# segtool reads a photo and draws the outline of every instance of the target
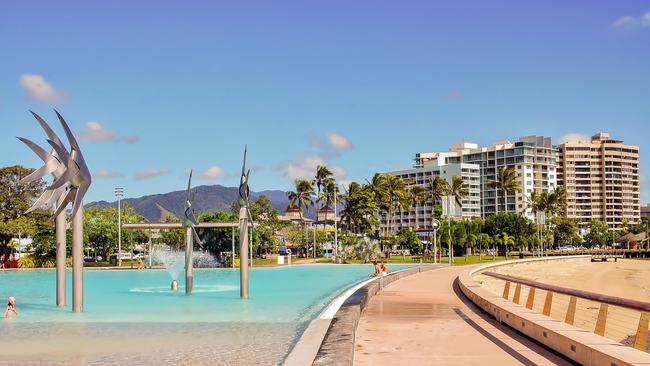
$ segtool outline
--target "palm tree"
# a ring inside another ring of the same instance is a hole
[[[394,228],[394,221],[393,215],[395,211],[399,208],[401,203],[404,201],[405,192],[405,183],[403,179],[397,176],[391,175],[386,176],[384,191],[386,200],[387,198],[388,204],[389,216],[392,222],[389,226],[390,230],[390,234],[393,234]]]
[[[505,246],[506,252],[506,260],[508,257],[508,245],[515,245],[514,237],[513,237],[509,235],[505,232],[501,233],[503,234],[500,234],[501,243]]]
[[[450,200],[452,198],[455,200],[455,204],[459,206],[462,211],[463,202],[469,194],[469,190],[467,185],[461,178],[457,176],[453,176],[451,184],[447,186],[449,187],[446,193]],[[450,260],[450,264],[454,263],[453,262],[453,246],[451,240],[450,241],[449,240]],[[450,201],[449,199],[447,210],[447,218],[449,221],[451,216],[450,207]],[[449,225],[447,230],[451,230],[451,225]],[[451,234],[449,232],[449,237],[451,238]]]
[[[375,199],[375,203],[380,210],[381,211],[388,212],[388,208],[386,204],[385,195],[387,176],[379,173],[375,173],[370,183],[366,180],[367,184],[366,186],[373,194]],[[388,223],[389,218],[387,218]]]
[[[521,191],[521,187],[519,182],[517,178],[517,173],[515,169],[508,167],[501,167],[498,172],[495,180],[490,180],[489,183],[494,186],[497,191],[497,194],[495,198],[496,204],[496,210],[497,214],[499,210],[498,191],[502,189],[503,193],[504,208],[506,212],[507,209],[506,195]]]
[[[418,214],[419,206],[423,204],[428,200],[429,196],[429,192],[423,187],[418,185],[414,185],[407,190],[406,198],[408,203],[411,207],[415,207],[415,223],[416,221],[415,230],[419,229],[418,228]]]
[[[478,234],[477,238],[479,245],[479,262],[481,261],[482,253],[482,247],[483,243],[487,244],[488,246],[491,242],[491,238],[488,234],[484,233],[479,233],[481,234]]]
[[[491,241],[493,245],[493,261],[496,260],[496,256],[498,245],[504,244],[502,239],[501,234],[495,234]]]
[[[332,180],[333,174],[325,165],[318,165],[316,168],[316,172],[315,177],[312,183],[317,187],[317,192],[316,199],[317,197],[317,202],[322,204],[321,195],[321,189],[326,185],[328,181]],[[319,209],[317,206],[316,213],[316,219],[315,224],[317,227],[318,221],[318,215]],[[315,252],[316,238],[316,230],[314,230],[314,250]],[[329,202],[325,201],[325,207],[329,207]]]
[[[298,179],[294,181],[295,190],[286,192],[289,202],[290,207],[294,207],[298,208],[299,212],[300,220],[304,230],[306,231],[305,219],[304,221],[303,211],[308,207],[314,204],[312,197],[314,193],[314,188],[312,182],[307,180],[302,180]],[[303,245],[305,245],[306,255],[308,254],[308,249],[305,243],[304,231],[303,232]]]
[[[466,242],[465,242],[467,247],[472,248],[474,248],[476,245],[478,241],[478,237],[476,234],[472,233],[471,233],[467,235]],[[468,255],[466,249],[465,258],[465,262],[467,262]]]

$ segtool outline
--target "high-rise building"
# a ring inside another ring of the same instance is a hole
[[[469,195],[461,207],[452,204],[450,208],[451,217],[458,219],[485,216],[499,212],[518,212],[533,220],[534,215],[529,207],[529,202],[532,192],[553,192],[557,185],[557,147],[553,146],[550,138],[538,136],[525,136],[514,142],[507,140],[500,141],[489,147],[481,147],[473,143],[453,144],[449,152],[422,152],[415,155],[414,169],[385,173],[402,177],[409,184],[417,184],[426,187],[432,178],[439,174],[449,182],[454,175],[459,176],[468,184]],[[415,210],[397,212],[390,221],[385,217],[381,218],[384,230],[391,221],[394,228],[409,227],[424,231],[430,230],[433,206],[430,200],[425,206],[419,208],[417,221],[415,217]],[[519,191],[506,194],[496,189],[491,182],[496,179],[498,170],[503,167],[515,169],[520,187]],[[442,201],[443,216],[447,215],[446,201]]]
[[[453,144],[449,152],[433,153],[417,153],[415,157],[415,167],[420,168],[431,162],[443,160],[449,163],[477,164],[480,168],[481,214],[485,216],[498,212],[518,212],[534,220],[534,215],[528,207],[530,197],[533,191],[544,192],[553,192],[557,185],[556,171],[557,165],[557,147],[553,146],[550,137],[532,136],[525,136],[514,142],[507,140],[499,141],[489,147],[480,147],[476,144],[470,143]],[[520,191],[505,194],[494,186],[491,182],[496,179],[498,171],[503,167],[511,168],[516,171],[520,185]]]
[[[461,177],[467,185],[469,195],[463,201],[462,207],[456,204],[453,198],[447,202],[446,196],[441,203],[442,213],[446,217],[448,210],[452,218],[458,219],[476,217],[480,217],[480,185],[479,166],[475,164],[449,163],[441,161],[429,162],[421,167],[405,170],[389,172],[384,174],[398,176],[406,182],[407,188],[416,185],[429,189],[429,183],[437,176],[444,178],[450,185],[454,176]],[[434,203],[430,198],[425,204],[396,212],[390,220],[388,215],[382,215],[381,222],[384,229],[392,228],[394,232],[402,228],[412,228],[417,231],[430,231],[434,210]]]
[[[608,133],[601,132],[591,137],[590,141],[583,141],[578,139],[561,144],[559,148],[559,157],[560,167],[558,176],[560,184],[567,189],[567,216],[578,219],[581,228],[586,228],[591,220],[600,220],[606,222],[610,228],[617,229],[625,219],[630,222],[638,222],[640,218],[640,186],[639,163],[639,147],[625,144],[619,140],[612,139]]]

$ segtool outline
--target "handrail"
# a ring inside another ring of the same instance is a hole
[[[528,280],[488,271],[481,273],[484,275],[534,288],[550,291],[556,293],[568,295],[616,306],[627,308],[643,312],[650,312],[650,303],[646,302],[628,299],[591,292],[563,287],[555,285],[541,283],[536,281]]]

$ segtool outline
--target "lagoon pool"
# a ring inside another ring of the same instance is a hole
[[[169,291],[170,277],[166,270],[122,271],[86,270],[84,274],[85,301],[83,314],[71,314],[70,306],[60,309],[55,306],[55,274],[54,270],[8,271],[0,274],[0,300],[12,295],[17,298],[18,317],[1,322],[0,335],[3,352],[0,364],[35,363],[46,365],[88,364],[93,365],[118,364],[158,364],[164,362],[193,365],[212,364],[246,365],[279,364],[310,322],[343,290],[365,279],[373,269],[370,265],[303,265],[277,268],[253,268],[250,272],[250,300],[239,299],[239,271],[231,269],[196,269],[194,275],[195,292],[187,297],[182,287],[176,292]],[[71,274],[68,272],[68,304],[71,304]],[[391,271],[410,267],[391,265]]]

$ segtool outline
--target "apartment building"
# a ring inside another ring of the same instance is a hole
[[[437,164],[442,161],[447,164],[474,164],[480,168],[479,176],[480,186],[480,212],[483,217],[498,212],[518,212],[533,220],[534,215],[528,207],[531,193],[535,191],[544,192],[552,192],[557,186],[556,170],[558,165],[558,148],[552,144],[551,138],[539,136],[525,136],[514,142],[509,140],[497,141],[494,145],[487,147],[481,147],[473,143],[453,144],[449,152],[431,153],[417,153],[415,157],[415,169],[423,168],[432,163]],[[496,179],[497,173],[503,167],[509,167],[516,171],[520,183],[521,191],[505,194],[501,191],[496,189],[491,182]]]
[[[480,217],[480,168],[477,164],[454,163],[446,163],[443,159],[433,162],[429,162],[424,166],[406,170],[389,172],[384,174],[399,176],[406,182],[407,187],[417,185],[428,189],[431,180],[439,176],[451,183],[452,177],[457,176],[462,178],[467,185],[469,193],[462,206],[457,205],[452,198],[447,206],[447,197],[443,198],[442,207],[444,217],[449,212],[452,217],[458,219]],[[389,222],[387,215],[381,217],[382,226],[385,230],[390,225],[394,231],[410,227],[417,231],[430,231],[434,207],[434,202],[430,198],[425,204],[417,207],[417,213],[415,207],[396,213]]]
[[[559,146],[559,158],[560,168],[558,174],[559,183],[567,189],[567,216],[578,219],[581,228],[586,228],[592,219],[604,221],[613,229],[619,228],[624,219],[634,223],[640,221],[640,199],[639,146],[625,144],[619,140],[612,139],[608,133],[602,132],[593,135],[589,141],[575,140],[565,142]]]

